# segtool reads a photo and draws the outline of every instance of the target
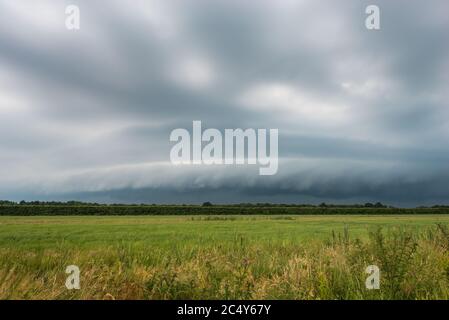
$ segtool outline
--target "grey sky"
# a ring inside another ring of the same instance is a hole
[[[263,1],[203,1],[199,0],[167,1],[88,1],[0,0],[0,199],[75,199],[95,201],[196,203],[211,200],[217,202],[339,202],[382,201],[403,206],[449,202],[449,2],[444,0],[420,1],[299,0]],[[191,128],[192,120],[201,120],[206,128],[279,128],[279,174],[259,177],[257,167],[214,167],[194,166],[174,167],[169,163],[170,131],[176,128]],[[65,8],[69,4],[77,4],[81,11],[81,30],[73,33],[64,28]],[[365,7],[374,3],[381,8],[381,31],[370,31],[365,28]]]

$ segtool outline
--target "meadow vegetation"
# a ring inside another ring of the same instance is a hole
[[[0,299],[449,299],[449,215],[351,216],[220,216],[173,216],[81,217],[0,217]],[[381,273],[381,290],[367,290],[365,286],[365,267],[373,264],[379,266]],[[65,286],[65,267],[74,264],[81,269],[81,290],[67,290]]]

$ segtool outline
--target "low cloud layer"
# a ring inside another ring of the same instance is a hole
[[[344,1],[181,1],[100,1],[0,0],[0,199],[72,199],[115,202],[197,203],[210,200],[218,202],[335,202],[382,201],[403,206],[449,202],[449,138],[449,25],[447,1]],[[279,173],[273,176],[259,176],[254,166],[174,166],[169,163],[170,131],[176,128],[191,128],[193,120],[200,120],[207,128],[279,128]],[[69,4],[79,5],[81,13],[81,30],[72,33],[64,27],[65,7]],[[365,7],[371,4],[379,5],[381,12],[381,30],[371,31],[365,28]]]

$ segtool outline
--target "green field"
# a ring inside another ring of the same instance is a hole
[[[322,216],[316,215],[236,216],[98,216],[0,217],[0,299],[101,299],[105,298],[128,299],[213,299],[267,299],[449,299],[449,234],[447,230],[449,215],[342,215]],[[381,290],[366,290],[365,285],[365,267],[373,263],[380,267],[382,277]],[[78,265],[81,271],[81,289],[68,291],[65,287],[65,268],[69,265]]]

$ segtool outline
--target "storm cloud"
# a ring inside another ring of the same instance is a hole
[[[0,0],[0,198],[16,200],[69,199],[109,202],[185,203],[218,202],[338,202],[380,201],[405,206],[449,202],[449,4],[446,0],[418,1],[357,0],[343,1],[322,0],[242,1],[171,0],[167,1],[100,1]],[[279,172],[273,176],[259,176],[255,166],[173,166],[170,162],[170,132],[176,128],[191,128],[193,120],[200,120],[206,128],[279,128]],[[80,7],[82,29],[72,32],[65,28],[65,9],[70,3]],[[371,4],[380,6],[381,29],[373,31],[365,28],[365,8]]]

